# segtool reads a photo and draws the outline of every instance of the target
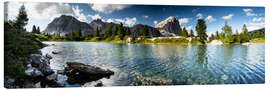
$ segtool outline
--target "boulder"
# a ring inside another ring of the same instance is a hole
[[[25,71],[25,75],[28,76],[35,78],[38,77],[43,77],[44,76],[43,73],[36,68],[35,67],[31,67],[29,68]]]
[[[66,66],[64,70],[64,74],[66,74],[68,78],[68,80],[67,80],[70,84],[77,83],[83,84],[87,82],[95,81],[105,77],[108,78],[112,75],[114,74],[114,72],[110,70],[106,70],[102,69],[99,67],[92,66],[90,65],[86,65],[81,63],[75,62],[68,62],[67,61]]]
[[[104,85],[103,84],[101,81],[96,81],[92,83],[92,86],[96,87],[100,87]]]
[[[15,88],[15,79],[12,78],[8,76],[4,76],[4,87],[7,88]]]
[[[30,61],[32,66],[34,67],[38,67],[42,61],[41,62],[42,55],[40,54],[31,54],[30,57]]]

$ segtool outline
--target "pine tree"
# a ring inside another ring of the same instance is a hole
[[[235,38],[235,42],[241,43],[241,40],[240,35],[237,29],[236,31]]]
[[[40,28],[38,27],[36,31],[37,34],[40,34]]]
[[[189,35],[190,37],[194,37],[195,36],[192,29],[191,28]]]
[[[73,32],[75,33],[74,39],[75,38],[76,41],[80,41],[82,37],[82,35],[81,28],[79,28],[75,31],[77,32]]]
[[[25,7],[26,6],[22,5],[19,10],[18,16],[16,18],[15,24],[14,25],[17,30],[23,30],[24,28],[27,24],[29,19],[28,19]]]
[[[119,26],[117,34],[122,41],[125,35],[123,34],[125,34],[123,25],[124,24],[120,23],[120,26]]]
[[[250,39],[250,33],[249,35],[248,30],[245,24],[244,23],[242,30],[241,35],[240,33],[241,43],[246,42],[248,42]]]
[[[36,33],[36,26],[34,24],[32,28],[32,33]]]
[[[104,34],[105,38],[107,38],[112,36],[112,27],[110,25],[106,31],[105,32],[105,36]]]
[[[204,41],[206,41],[208,36],[207,37],[206,31],[207,27],[205,21],[202,19],[198,19],[197,22],[196,29],[197,35],[199,39],[199,41],[203,44],[207,43]]]
[[[96,28],[95,37],[100,37],[100,35],[98,27]]]
[[[114,25],[113,30],[113,34],[112,32],[113,36],[116,36],[118,31],[118,26],[116,25]]]
[[[161,35],[159,31],[160,30],[154,30],[153,33],[153,37],[159,37]]]
[[[188,33],[185,27],[184,26],[182,33],[183,38],[184,37],[188,37]]]
[[[141,31],[141,35],[146,37],[150,34],[149,33],[146,25],[144,25],[142,30]]]
[[[222,27],[223,33],[224,31],[225,36],[223,40],[225,43],[232,43],[234,39],[233,36],[232,29],[231,28],[227,23],[226,21],[224,27]]]
[[[130,28],[128,26],[127,28],[126,26],[125,35],[130,36],[131,34]]]
[[[220,36],[218,31],[216,31],[215,34],[215,39],[218,40],[220,39]]]
[[[181,36],[182,36],[183,32],[182,34],[183,31],[181,27],[180,27],[178,35]]]

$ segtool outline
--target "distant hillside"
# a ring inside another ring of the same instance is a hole
[[[252,35],[256,33],[263,33],[264,35],[265,31],[265,28],[261,28],[261,29],[250,31],[248,32]]]

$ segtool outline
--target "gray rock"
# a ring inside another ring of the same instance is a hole
[[[15,88],[15,84],[13,83],[15,83],[15,79],[12,78],[8,76],[5,76],[4,79],[4,87],[7,88]]]
[[[86,65],[81,63],[75,62],[67,62],[66,64],[65,71],[64,71],[68,78],[68,80],[67,80],[70,84],[77,83],[83,84],[87,82],[94,81],[98,80],[105,77],[108,78],[112,75],[114,74],[114,72],[110,70],[106,70],[102,69],[99,67],[92,66],[90,65]]]
[[[37,88],[41,88],[41,82],[39,82],[34,85],[36,89]]]
[[[41,62],[42,55],[40,54],[31,54],[30,56],[30,60],[33,67],[37,67],[41,64],[42,60]]]
[[[37,77],[43,77],[45,75],[43,73],[36,68],[32,67],[30,68],[29,68],[25,71],[25,75],[36,78]]]
[[[48,75],[46,78],[47,80],[52,81],[57,80],[57,74],[53,73],[55,74]]]

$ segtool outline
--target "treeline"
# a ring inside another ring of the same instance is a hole
[[[39,25],[37,28],[34,24],[32,28],[32,33],[35,33],[40,34],[41,33],[40,30]]]
[[[231,26],[228,25],[226,21],[225,24],[222,28],[221,30],[223,31],[221,32],[216,31],[215,34],[211,34],[211,36],[209,38],[210,43],[213,40],[219,40],[223,42],[224,43],[230,44],[235,43],[237,44],[238,42],[238,44],[248,42],[253,39],[260,38],[264,38],[265,36],[265,34],[263,33],[255,32],[254,34],[250,34],[248,31],[247,26],[244,24],[242,28],[242,30],[239,34],[238,30],[236,30],[235,34],[233,34]]]
[[[51,35],[47,33],[44,35],[46,36],[50,39],[48,40],[61,40],[74,41],[78,41],[89,40],[93,38],[100,40],[104,40],[108,39],[117,38],[120,40],[123,40],[128,37],[144,37],[146,38],[150,36],[150,31],[145,24],[143,27],[138,34],[140,34],[137,36],[133,35],[129,27],[124,27],[122,23],[119,24],[121,25],[116,25],[110,26],[105,30],[104,34],[101,34],[101,32],[100,28],[97,27],[95,30],[94,34],[90,34],[89,32],[82,32],[82,31],[79,27],[77,30],[73,31],[72,32],[68,34],[62,35],[59,33],[58,33]],[[161,35],[159,31],[157,30],[153,30],[152,35],[154,37],[160,37]]]

